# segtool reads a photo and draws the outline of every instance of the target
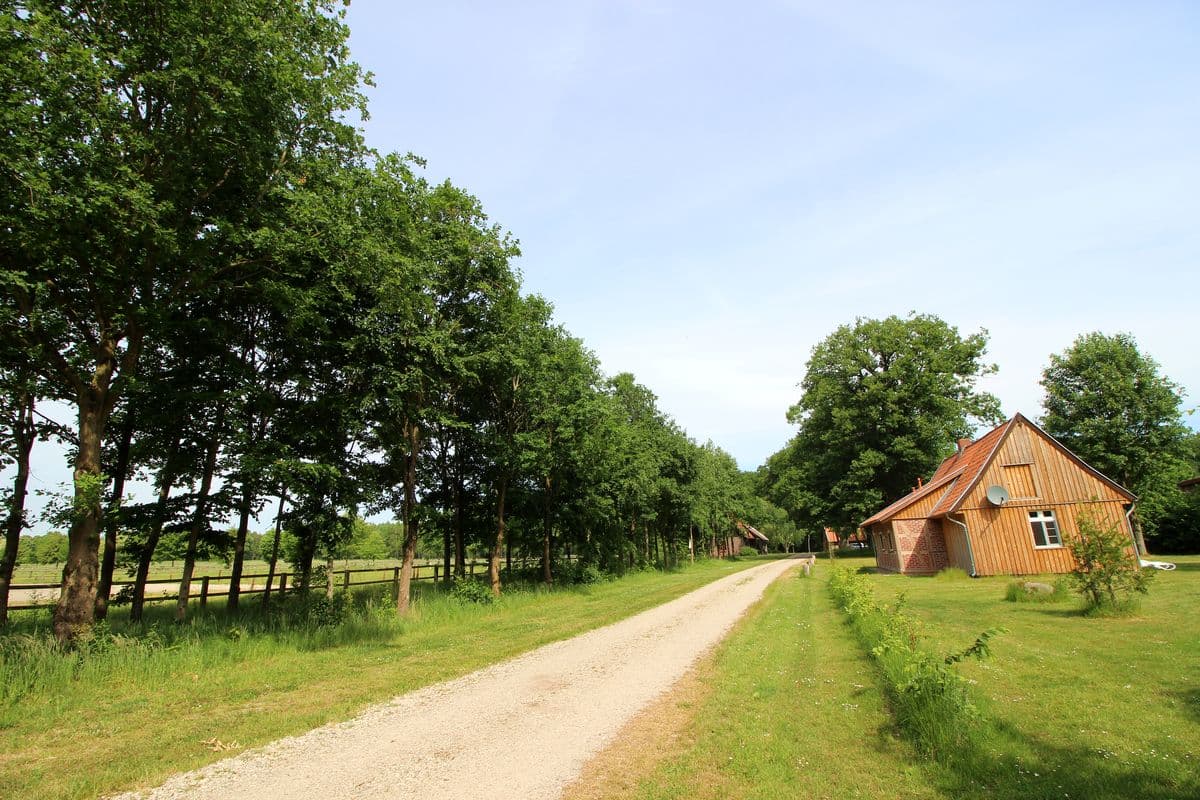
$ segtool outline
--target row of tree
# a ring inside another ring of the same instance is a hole
[[[788,419],[799,426],[796,435],[759,470],[757,491],[790,514],[801,529],[828,526],[846,538],[865,518],[906,494],[952,452],[956,439],[970,437],[977,427],[1001,422],[999,400],[978,388],[979,379],[996,371],[986,360],[986,331],[965,336],[936,316],[914,314],[905,318],[861,319],[837,329],[814,348],[802,385],[803,393]],[[1200,549],[1200,494],[1179,491],[1180,481],[1200,474],[1200,437],[1183,425],[1181,391],[1128,334],[1080,336],[1063,354],[1052,355],[1041,382],[1045,391],[1043,427],[1086,461],[1139,496],[1137,518],[1152,546],[1178,552]]]
[[[0,143],[0,370],[4,455],[15,465],[0,590],[2,614],[23,519],[30,449],[38,438],[57,437],[73,451],[73,490],[59,511],[70,532],[54,632],[69,641],[105,614],[118,551],[137,566],[133,616],[141,616],[144,581],[165,535],[180,534],[186,543],[178,615],[186,614],[192,564],[226,518],[235,518],[230,606],[235,609],[250,520],[262,512],[277,519],[268,556],[273,572],[285,526],[297,543],[295,558],[305,587],[314,559],[336,555],[361,511],[392,510],[404,531],[399,612],[406,611],[418,534],[437,533],[449,574],[473,543],[488,550],[492,591],[500,592],[500,562],[514,544],[541,553],[546,582],[563,548],[609,570],[640,563],[674,564],[697,535],[710,541],[731,533],[735,518],[754,504],[732,458],[712,445],[697,446],[657,407],[654,395],[628,374],[605,377],[592,353],[553,321],[549,303],[520,292],[516,242],[488,221],[477,200],[453,185],[425,182],[418,159],[370,152],[347,117],[364,111],[361,70],[349,58],[342,6],[332,1],[210,0],[153,6],[109,0],[84,3],[3,0],[3,139]],[[38,413],[47,399],[72,404],[77,423],[56,426]],[[155,497],[132,503],[124,488],[134,477],[153,481]]]

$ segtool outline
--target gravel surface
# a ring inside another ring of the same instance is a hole
[[[600,751],[637,712],[670,688],[705,653],[762,594],[768,584],[799,562],[775,561],[728,576],[680,598],[617,623],[530,652],[515,659],[399,697],[370,709],[349,722],[325,726],[173,778],[152,792],[124,794],[120,798],[244,800],[416,798],[434,800],[557,798],[591,756]]]

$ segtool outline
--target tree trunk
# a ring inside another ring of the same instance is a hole
[[[223,424],[224,416],[223,410],[217,415],[208,445],[202,478],[193,519],[189,534],[180,584],[176,612],[176,620],[181,623],[187,615],[191,580],[194,570],[199,537],[202,529],[208,526],[207,507],[219,450],[221,429]]]
[[[416,424],[406,423],[405,430],[408,451],[406,457],[404,481],[404,496],[402,514],[404,529],[404,543],[396,608],[398,617],[407,615],[410,607],[413,566],[415,558],[415,544],[417,536],[415,511],[416,507],[415,487],[417,458],[420,441],[420,429]]]
[[[238,610],[240,599],[240,585],[244,567],[244,556],[245,544],[248,533],[249,522],[254,500],[254,493],[249,478],[245,478],[243,482],[241,499],[239,505],[239,523],[234,545],[234,554],[231,570],[227,608],[227,612],[232,613]]]
[[[1134,537],[1138,552],[1137,557],[1144,560],[1149,554],[1145,542],[1142,522],[1136,510],[1132,516],[1133,520],[1133,529]]]
[[[499,596],[502,588],[500,573],[500,560],[505,544],[505,505],[507,485],[507,479],[501,479],[497,486],[497,535],[489,558],[489,579],[492,592],[494,596]]]
[[[464,577],[466,573],[465,543],[463,533],[463,499],[464,489],[462,476],[460,471],[456,476],[456,481],[454,499],[454,536],[455,558],[455,574],[460,578]]]
[[[113,473],[113,487],[110,495],[109,510],[105,519],[105,540],[94,614],[96,619],[106,619],[115,565],[118,529],[120,520],[119,513],[123,498],[124,488],[129,468],[130,452],[135,420],[131,409],[127,411],[118,448],[116,468]]]
[[[543,549],[542,556],[543,578],[544,583],[550,586],[553,582],[552,567],[552,523],[553,485],[551,477],[547,476],[545,480],[545,500],[543,512]]]
[[[61,592],[53,616],[53,629],[59,642],[71,642],[93,624],[98,575],[99,532],[102,515],[100,496],[103,490],[100,460],[104,430],[108,417],[108,380],[101,389],[94,383],[83,390],[78,397],[79,420],[78,447],[75,458],[73,519],[69,530],[68,553],[63,569]]]
[[[286,499],[286,491],[281,488],[270,557],[269,563],[268,576],[263,596],[263,609],[269,608],[273,580],[275,575],[280,544],[282,520],[282,516]]]
[[[694,527],[695,525],[689,524],[688,532],[689,534],[688,542],[689,556],[689,562],[694,564],[695,558]]]
[[[177,454],[181,439],[177,436],[172,442],[165,457],[163,470],[159,477],[160,487],[154,517],[142,551],[139,558],[130,613],[130,622],[140,622],[143,614],[146,584],[156,548],[166,521],[167,505],[175,477]]]
[[[25,505],[32,447],[36,436],[34,417],[35,400],[31,392],[23,392],[18,398],[19,409],[13,432],[15,441],[16,469],[6,523],[4,553],[0,563],[0,628],[8,623],[8,604],[12,575],[16,565],[21,533],[25,526]]]

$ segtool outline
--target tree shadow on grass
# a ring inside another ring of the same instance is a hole
[[[1183,704],[1185,714],[1200,723],[1200,689],[1191,689],[1189,690],[1181,690],[1167,693],[1167,695],[1174,698]]]
[[[1053,743],[1027,735],[1003,722],[992,721],[986,745],[971,745],[938,762],[933,771],[935,784],[950,797],[984,800],[1029,800],[1033,798],[1086,798],[1090,800],[1137,798],[1144,800],[1172,800],[1183,797],[1200,797],[1200,777],[1194,764],[1184,761],[1173,764],[1153,755],[1144,759],[1128,753],[1115,753],[1080,742]]]

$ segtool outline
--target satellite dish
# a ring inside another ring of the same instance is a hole
[[[992,485],[987,488],[986,493],[986,497],[989,503],[996,506],[1000,506],[1007,502],[1010,498],[1008,490],[999,485]]]

